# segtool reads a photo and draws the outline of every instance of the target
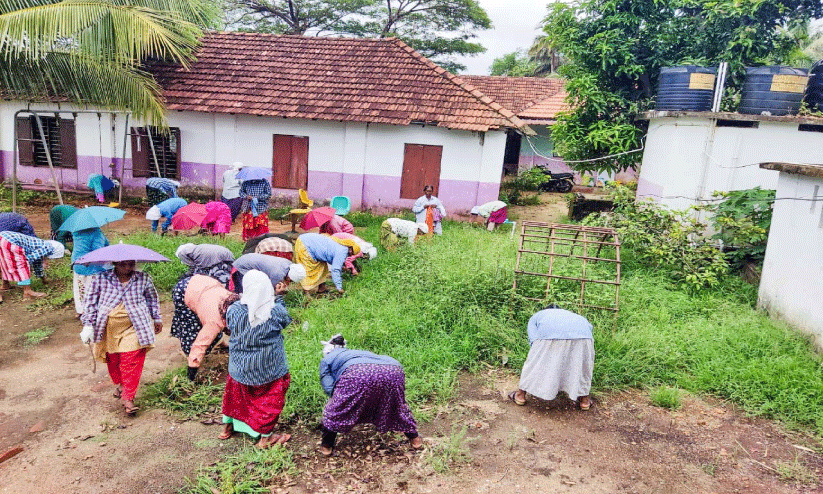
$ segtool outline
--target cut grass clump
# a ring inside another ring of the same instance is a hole
[[[650,393],[650,398],[652,403],[656,406],[673,410],[678,410],[682,405],[680,390],[676,388],[662,386],[651,389]]]
[[[249,446],[239,453],[225,457],[222,461],[210,466],[202,467],[194,479],[186,479],[186,486],[181,490],[181,494],[260,494],[273,492],[269,487],[282,475],[292,475],[297,471],[290,448],[276,446],[262,450]]]
[[[433,469],[436,473],[445,473],[451,471],[452,467],[459,463],[467,463],[471,461],[468,445],[473,439],[467,438],[467,429],[464,425],[461,429],[453,428],[451,436],[442,438],[433,438],[421,457],[422,461]]]
[[[49,338],[56,330],[56,329],[50,326],[44,326],[37,329],[28,332],[24,334],[25,341],[24,342],[24,346],[34,346]]]
[[[166,373],[160,380],[146,386],[142,398],[145,406],[164,409],[180,417],[190,418],[209,413],[215,413],[219,411],[221,406],[224,387],[222,383],[214,384],[212,377],[206,377],[203,382],[191,382],[187,377],[187,369],[183,367]]]

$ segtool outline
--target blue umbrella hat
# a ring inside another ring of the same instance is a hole
[[[111,222],[121,220],[125,214],[124,210],[102,206],[93,206],[81,209],[73,214],[59,227],[58,231],[76,232],[82,230],[93,228],[98,228]]]

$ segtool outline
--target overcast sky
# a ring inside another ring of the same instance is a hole
[[[550,0],[479,0],[479,5],[486,10],[492,22],[493,29],[478,32],[478,41],[487,48],[486,52],[474,57],[461,57],[456,60],[465,65],[467,69],[461,73],[471,75],[488,75],[490,67],[494,59],[521,48],[528,49],[531,45],[535,37],[541,33],[537,26],[546,13],[546,6]]]

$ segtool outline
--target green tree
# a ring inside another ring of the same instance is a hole
[[[158,87],[153,78],[141,68],[143,63],[151,59],[170,59],[184,64],[190,60],[202,33],[200,26],[209,26],[215,17],[215,9],[205,0],[0,0],[0,82],[4,92],[12,98],[42,100],[58,96],[83,104],[130,110],[136,118],[143,118],[161,126],[165,121],[165,112]]]
[[[567,89],[573,110],[559,116],[552,133],[558,152],[568,160],[594,159],[639,148],[647,124],[634,119],[635,114],[651,107],[654,89],[661,67],[690,63],[713,66],[722,61],[730,62],[729,85],[733,91],[741,86],[745,66],[780,63],[787,59],[797,45],[789,28],[823,14],[823,4],[818,0],[582,0],[572,4],[552,3],[544,22],[544,31],[568,62],[558,70],[568,79]],[[576,165],[579,170],[617,170],[635,166],[639,152]]]
[[[505,76],[516,77],[533,76],[538,67],[537,63],[532,61],[521,49],[507,54],[494,60],[490,68],[490,74],[493,76]]]
[[[454,56],[483,53],[486,49],[474,41],[476,30],[491,28],[491,21],[476,0],[227,0],[232,7],[231,24],[242,29],[289,34],[326,34],[378,38],[396,36],[427,57],[454,72],[466,68],[454,60]]]

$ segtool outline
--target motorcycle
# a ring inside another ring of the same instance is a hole
[[[543,183],[538,187],[540,191],[547,192],[557,192],[566,193],[571,191],[574,185],[574,173],[553,173],[543,166],[536,165],[543,173],[549,177],[548,180]]]

